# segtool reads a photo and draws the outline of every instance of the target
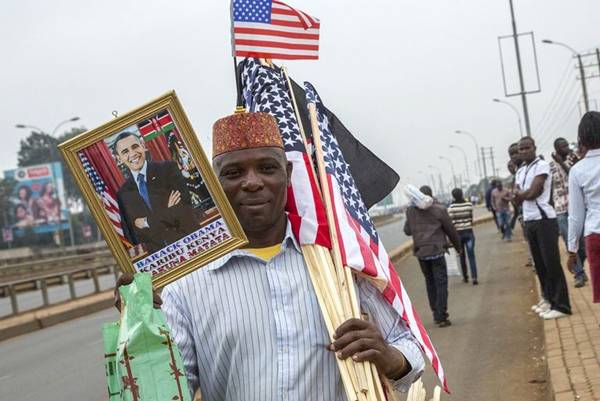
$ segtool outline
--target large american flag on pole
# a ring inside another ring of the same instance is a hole
[[[232,41],[234,56],[273,59],[318,59],[320,21],[319,20],[278,0],[232,0]]]
[[[445,373],[435,349],[405,289],[402,284],[369,216],[361,195],[356,186],[349,166],[346,162],[336,139],[332,133],[325,109],[315,89],[310,83],[305,82],[305,91],[308,105],[314,104],[316,108],[326,174],[333,206],[337,231],[343,264],[373,279],[378,283],[385,283],[380,288],[384,297],[394,308],[406,323],[428,357],[445,390],[448,391]]]
[[[300,244],[317,244],[330,247],[329,231],[324,206],[317,185],[316,179],[302,137],[296,115],[293,108],[286,81],[281,72],[262,66],[253,59],[248,59],[243,62],[243,69],[241,74],[244,98],[249,111],[269,113],[276,118],[282,137],[287,158],[293,165],[291,185],[288,189],[288,200],[286,208],[293,231]]]
[[[93,185],[95,191],[101,200],[106,213],[112,224],[114,229],[124,244],[131,246],[125,238],[121,222],[121,217],[119,207],[114,195],[110,189],[105,183],[96,170],[83,150],[77,153],[88,178]]]

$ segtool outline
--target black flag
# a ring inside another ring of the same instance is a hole
[[[330,129],[337,140],[346,161],[349,165],[356,185],[361,193],[364,203],[368,209],[387,196],[398,184],[400,177],[395,171],[355,138],[352,134],[332,111],[326,108],[326,113],[330,123]],[[305,92],[302,87],[292,80],[293,91],[302,123],[306,136],[310,138],[312,134],[310,120],[308,115]]]

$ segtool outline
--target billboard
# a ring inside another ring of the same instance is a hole
[[[14,180],[16,184],[11,199],[11,208],[8,212],[9,225],[15,236],[22,236],[26,230],[30,229],[37,234],[48,233],[68,229],[68,211],[66,207],[62,167],[60,163],[54,162],[4,171],[5,178]]]

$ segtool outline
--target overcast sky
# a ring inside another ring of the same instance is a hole
[[[290,0],[289,4],[321,19],[320,60],[285,62],[292,76],[298,81],[310,80],[318,89],[326,105],[335,112],[362,142],[397,170],[400,175],[418,185],[425,182],[429,163],[442,169],[446,181],[450,180],[449,163],[439,159],[440,154],[452,158],[458,174],[464,172],[463,155],[448,147],[451,143],[466,149],[472,167],[476,152],[470,138],[452,133],[459,128],[475,134],[481,146],[494,146],[497,166],[505,173],[506,147],[519,136],[516,114],[507,106],[490,101],[497,96],[521,108],[520,97],[504,98],[497,37],[511,33],[508,0],[353,1],[331,0]],[[102,1],[60,0],[49,1],[5,0],[0,15],[0,46],[3,58],[0,74],[0,132],[2,136],[0,171],[15,167],[19,141],[29,132],[13,127],[17,123],[32,124],[50,132],[62,120],[79,115],[81,125],[91,129],[110,119],[113,109],[123,113],[172,89],[176,90],[205,149],[210,153],[210,134],[213,121],[232,112],[235,104],[230,43],[229,3],[225,0],[213,1],[106,0]],[[600,0],[515,0],[519,32],[535,32],[542,92],[528,96],[533,133],[546,155],[556,135],[575,141],[581,92],[571,56],[566,49],[540,43],[542,37],[564,42],[581,52],[600,46]],[[600,97],[599,77],[589,81],[592,108]],[[514,80],[517,72],[510,68],[509,79]],[[589,69],[589,74],[597,74],[599,69]]]

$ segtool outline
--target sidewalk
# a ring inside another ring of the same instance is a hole
[[[575,400],[588,401],[600,401],[600,304],[592,304],[592,289],[589,283],[583,288],[574,288],[572,274],[567,271],[565,266],[565,273],[569,286],[569,292],[573,314],[569,317],[544,322],[545,344],[549,378],[555,401],[571,401]],[[567,260],[563,253],[563,261]]]

